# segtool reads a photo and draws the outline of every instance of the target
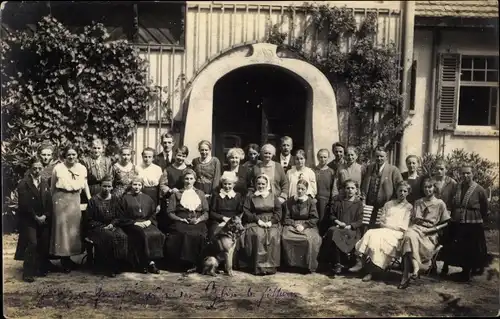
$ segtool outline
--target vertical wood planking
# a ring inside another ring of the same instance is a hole
[[[210,4],[209,9],[209,21],[207,29],[208,34],[207,39],[207,51],[209,56],[211,56],[213,54],[212,49],[212,39],[213,35],[212,32],[213,14],[213,8],[212,4]]]

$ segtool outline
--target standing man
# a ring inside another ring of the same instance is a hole
[[[286,174],[288,170],[292,167],[293,163],[292,162],[293,158],[292,157],[291,152],[293,148],[293,142],[292,138],[288,136],[285,136],[281,138],[279,161]]]
[[[156,157],[153,163],[161,167],[162,171],[163,171],[168,167],[174,162],[173,148],[175,144],[174,138],[172,134],[169,132],[165,133],[161,136],[161,143],[163,148],[163,152],[159,153]]]
[[[386,162],[387,160],[387,153],[383,147],[380,146],[375,149],[375,163],[368,165],[366,172],[362,178],[361,191],[363,197],[365,198],[366,204],[374,207],[368,227],[372,229],[376,222],[378,210],[396,194],[396,188],[399,182],[403,180],[402,176],[398,168]]]
[[[346,163],[344,158],[345,150],[345,146],[339,142],[337,142],[332,145],[332,151],[334,155],[334,160],[331,161],[328,165],[328,167],[332,168],[336,174],[339,174],[340,170],[341,170],[345,167]]]

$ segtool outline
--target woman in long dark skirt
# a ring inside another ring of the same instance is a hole
[[[266,174],[261,174],[256,177],[255,184],[256,190],[253,194],[246,197],[243,207],[243,223],[246,229],[241,239],[239,254],[239,262],[240,268],[245,268],[249,269],[251,273],[258,275],[266,275],[276,273],[277,269],[280,265],[281,257],[281,232],[282,204],[278,198],[281,193],[274,194],[271,190],[270,179]]]
[[[160,179],[159,186],[160,184],[160,211],[157,216],[158,224],[159,229],[164,233],[168,233],[168,228],[171,222],[171,220],[167,213],[168,203],[171,195],[180,191],[184,186],[184,182],[183,173],[185,169],[190,168],[185,162],[186,158],[189,154],[189,149],[185,146],[181,146],[174,150],[174,162],[165,169]]]
[[[324,241],[321,252],[321,258],[325,259],[325,263],[329,263],[333,268],[334,274],[339,275],[346,269],[352,266],[355,261],[354,251],[356,242],[361,238],[361,230],[363,214],[363,204],[358,195],[359,185],[354,180],[346,180],[343,193],[343,198],[338,198],[334,203],[328,217],[331,226],[324,237]]]
[[[189,273],[195,270],[200,261],[202,251],[206,245],[208,212],[209,208],[208,203],[203,192],[193,187],[196,180],[196,173],[190,169],[186,169],[183,174],[184,176],[184,188],[170,196],[167,212],[172,221],[169,226],[169,237],[166,246],[167,253],[170,261],[180,266]]]
[[[46,276],[48,272],[52,268],[49,259],[49,241],[52,210],[50,190],[48,183],[48,179],[43,179],[41,173],[44,168],[40,159],[35,157],[31,160],[31,164],[28,173],[18,185],[18,190],[19,206],[18,213],[20,226],[19,229],[19,238],[15,255],[15,260],[24,260],[23,267],[23,280],[27,282],[33,282],[35,276]]]
[[[165,240],[165,236],[157,227],[155,212],[156,207],[151,197],[141,192],[143,186],[141,177],[133,177],[131,184],[131,191],[123,195],[119,205],[120,215],[120,220],[119,225],[128,236],[129,258],[134,267],[145,273],[159,274],[159,271],[156,267],[154,260],[163,258],[163,248]]]
[[[222,187],[212,196],[211,201],[209,217],[209,238],[212,238],[233,216],[240,215],[242,211],[243,198],[241,194],[235,191],[234,187],[238,179],[233,173],[227,171],[222,174],[221,179]]]
[[[118,198],[111,194],[113,187],[113,181],[112,177],[108,175],[101,180],[101,192],[91,198],[88,204],[86,213],[87,215],[87,237],[94,242],[96,254],[96,261],[101,264],[102,268],[109,277],[115,277],[121,267],[120,263],[127,260],[128,242],[127,236],[123,230],[117,226],[119,224],[118,207]]]
[[[306,180],[300,179],[296,183],[296,194],[289,198],[284,206],[285,212],[284,223],[281,242],[282,246],[283,263],[289,267],[300,268],[309,272],[314,272],[318,266],[318,262],[317,258],[322,241],[317,228],[318,220],[318,215],[315,201],[307,195],[309,183]]]
[[[473,179],[474,173],[471,165],[463,165],[461,169],[462,180],[456,187],[452,203],[451,218],[449,225],[449,242],[443,248],[443,258],[445,263],[442,272],[446,273],[448,265],[452,265],[462,267],[462,271],[459,278],[464,281],[469,281],[473,274],[473,270],[479,269],[479,273],[486,266],[487,260],[487,249],[483,222],[487,215],[488,209],[488,201],[486,193],[483,187],[477,184]]]

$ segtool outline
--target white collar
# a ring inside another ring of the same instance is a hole
[[[165,160],[166,159],[170,159],[172,154],[172,151],[168,152],[167,152],[164,150],[163,152]]]
[[[254,192],[254,195],[257,196],[261,196],[262,198],[266,198],[268,197],[270,193],[269,190],[262,191],[262,192],[257,190],[257,191]]]
[[[223,189],[221,189],[219,194],[221,198],[229,197],[228,198],[230,199],[235,198],[236,194],[236,192],[232,189],[231,191],[227,192]]]
[[[295,200],[302,202],[305,202],[308,198],[307,194],[304,195],[300,197],[299,197],[296,195],[294,195]]]
[[[386,164],[386,162],[385,162],[380,166],[379,171],[379,173],[382,172],[382,171]]]
[[[291,156],[291,154],[286,155],[288,156],[283,156],[280,152],[280,158],[283,160],[289,160]]]

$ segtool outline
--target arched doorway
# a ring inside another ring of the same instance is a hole
[[[282,68],[263,64],[243,67],[230,72],[218,80],[214,87],[214,107],[213,114],[214,154],[223,162],[228,149],[232,147],[244,147],[251,143],[263,144],[270,143],[278,148],[281,136],[291,136],[294,142],[294,149],[303,149],[306,139],[305,122],[308,98],[312,92],[310,86],[295,75]]]
[[[278,52],[277,46],[269,43],[247,43],[228,49],[213,59],[199,71],[192,83],[183,112],[184,129],[181,136],[181,143],[187,146],[190,150],[188,160],[198,156],[197,147],[200,140],[209,138],[214,146],[214,154],[219,146],[215,144],[217,139],[213,124],[214,116],[214,88],[219,80],[228,74],[238,69],[246,67],[265,66],[274,67],[286,72],[302,83],[303,87],[309,88],[303,122],[304,148],[308,156],[308,164],[316,164],[316,154],[319,149],[324,148],[330,149],[332,144],[339,139],[337,109],[334,91],[325,75],[314,66],[300,59],[292,52],[286,49],[282,49]],[[234,113],[239,113],[238,109],[233,105]]]

